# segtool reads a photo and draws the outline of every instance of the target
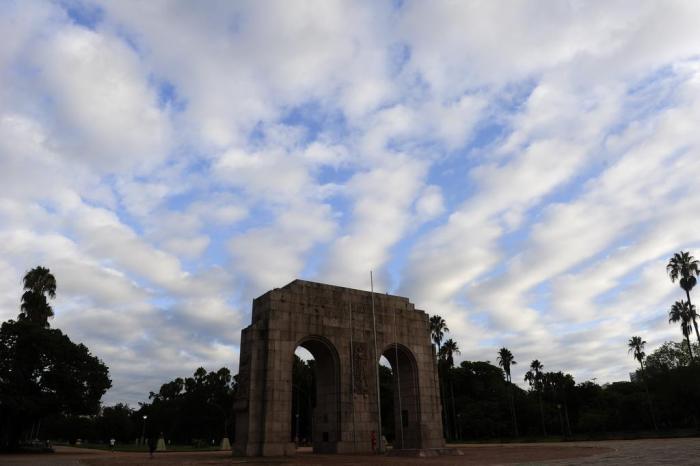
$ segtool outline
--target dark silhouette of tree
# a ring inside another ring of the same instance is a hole
[[[543,381],[543,375],[542,371],[543,367],[539,360],[533,360],[528,371],[525,375],[524,379],[537,394],[539,403],[541,421],[542,431],[544,436],[547,436],[542,399]]]
[[[645,390],[647,398],[649,411],[654,429],[658,430],[651,398],[648,387],[648,384],[644,362],[645,355],[644,348],[647,342],[638,336],[632,336],[628,342],[628,353],[632,352],[635,359],[640,363],[641,373],[644,383]]]
[[[440,353],[441,359],[446,363],[446,367],[450,368],[454,367],[454,354],[460,354],[458,345],[452,338],[446,340],[441,348]]]
[[[101,397],[111,385],[107,367],[83,345],[74,343],[58,329],[48,329],[28,321],[21,322],[7,321],[0,328],[0,398],[2,402],[2,413],[0,417],[3,429],[2,447],[9,448],[16,447],[22,434],[28,435],[27,429],[31,426],[35,437],[41,419],[54,413],[93,414],[98,411]]]
[[[637,336],[632,336],[628,342],[628,352],[632,352],[634,357],[639,363],[642,371],[644,371],[644,366],[643,362],[645,357],[644,347],[647,343],[641,337]]]
[[[48,319],[54,316],[53,311],[48,301],[48,298],[55,299],[56,289],[56,282],[54,277],[47,268],[39,266],[26,273],[23,279],[23,285],[24,291],[21,301],[21,312],[17,319],[20,321],[28,320],[36,324],[48,327]]]
[[[135,421],[134,411],[127,404],[121,403],[117,403],[116,405],[103,407],[100,414],[95,420],[96,434],[106,441],[112,438],[121,443],[130,442],[140,434],[137,423]]]
[[[459,348],[456,342],[451,338],[446,341],[440,349],[440,364],[444,365],[443,374],[451,375],[451,370],[454,366],[454,354],[460,354]],[[449,387],[451,395],[452,428],[452,434],[453,438],[457,438],[457,423],[454,399],[454,385],[451,377],[448,377]]]
[[[498,353],[498,364],[504,371],[508,385],[508,394],[513,424],[513,430],[515,438],[519,436],[517,422],[511,376],[511,366],[517,364],[511,351],[503,346]]]
[[[151,404],[142,404],[138,416],[148,415],[147,436],[157,435],[162,431],[166,438],[179,442],[189,443],[196,439],[208,439],[207,444],[213,439],[217,442],[228,436],[232,422],[231,418],[235,383],[228,368],[208,372],[200,366],[191,377],[178,378],[163,384],[157,393],[151,392],[149,396]]]
[[[448,431],[447,424],[447,417],[445,409],[445,400],[444,383],[442,370],[442,366],[440,363],[440,350],[442,346],[442,341],[445,335],[449,330],[444,319],[438,315],[434,315],[429,318],[430,325],[431,337],[434,344],[437,358],[438,380],[440,388],[441,401],[441,412],[443,425],[443,429],[446,433]]]
[[[693,257],[688,251],[682,251],[678,253],[675,253],[668,263],[666,268],[672,282],[679,280],[679,285],[686,293],[687,301],[691,310],[691,317],[698,342],[700,344],[700,332],[698,331],[697,318],[690,297],[690,291],[696,285],[697,281],[696,277],[700,274],[700,262]]]
[[[694,362],[694,359],[689,336],[692,331],[691,326],[692,315],[694,314],[694,306],[690,306],[687,301],[681,301],[677,301],[673,304],[669,313],[669,323],[680,323],[682,333],[687,343],[688,352],[690,356],[690,363]]]
[[[316,375],[314,371],[315,360],[304,361],[295,354],[292,371],[292,439],[298,439],[300,443],[305,439],[309,442],[312,436],[313,409],[315,402]],[[382,396],[382,419],[384,422],[384,406],[385,400]]]
[[[48,320],[53,314],[46,297],[55,297],[56,283],[55,279],[46,268],[38,267],[28,272],[24,278],[24,289],[18,321],[5,321],[0,328],[0,427],[2,431],[0,448],[16,448],[22,436],[38,436],[41,420],[56,413],[69,414],[93,414],[98,411],[101,397],[111,385],[107,367],[82,344],[75,344],[59,330],[48,328]]]
[[[431,336],[432,340],[436,347],[436,353],[440,350],[445,333],[449,333],[449,329],[446,324],[445,320],[439,315],[434,315],[430,317],[430,324]]]
[[[569,437],[572,433],[570,426],[567,393],[572,391],[575,384],[573,377],[569,374],[565,374],[560,371],[558,372],[548,372],[543,374],[543,379],[544,391],[551,393],[552,400],[556,403],[561,426],[561,434]],[[561,409],[563,408],[564,414],[563,419]]]

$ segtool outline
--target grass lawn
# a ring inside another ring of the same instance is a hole
[[[220,449],[219,445],[200,447],[196,447],[192,445],[180,445],[174,444],[167,446],[167,451],[187,452],[206,451],[219,451]],[[148,452],[148,445],[125,444],[117,443],[114,448],[114,451],[133,452]],[[106,450],[110,450],[109,445],[102,443],[83,443],[79,445],[73,445],[60,443],[56,443],[56,445],[64,445],[79,448]]]
[[[549,443],[569,441],[581,442],[586,441],[625,440],[664,438],[677,438],[696,437],[700,436],[700,431],[693,429],[677,429],[675,430],[662,430],[658,432],[652,431],[618,432],[613,432],[589,434],[575,434],[570,437],[564,437],[560,435],[553,435],[545,437],[517,437],[476,439],[458,440],[448,440],[446,444],[483,444],[516,443]]]

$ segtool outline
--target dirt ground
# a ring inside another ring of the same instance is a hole
[[[637,466],[662,464],[685,465],[700,465],[700,438],[672,439],[540,444],[524,444],[486,445],[472,444],[455,446],[463,452],[464,456],[446,456],[426,458],[413,458],[370,455],[316,455],[306,452],[300,452],[294,457],[270,458],[233,458],[229,452],[172,452],[156,453],[153,460],[143,453],[113,452],[62,447],[57,447],[55,454],[41,455],[0,455],[0,464],[9,466],[20,465],[83,466],[138,466],[175,465],[179,466],[252,464],[256,465],[279,464],[294,466],[335,465],[351,466],[392,465],[506,465],[510,464],[529,465],[632,465]]]

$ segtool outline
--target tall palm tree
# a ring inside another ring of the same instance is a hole
[[[641,372],[643,379],[651,418],[654,429],[658,431],[658,427],[656,423],[653,407],[646,380],[646,372],[644,364],[645,353],[644,348],[646,341],[638,336],[632,336],[628,342],[628,353],[632,352],[634,357],[640,364]]]
[[[519,437],[514,401],[513,388],[511,384],[511,366],[517,364],[511,351],[503,346],[498,353],[498,364],[504,371],[508,383],[509,401],[510,401],[514,433],[515,437]]]
[[[690,297],[690,290],[696,285],[697,281],[696,276],[700,275],[700,262],[693,257],[688,251],[682,251],[678,253],[675,253],[666,266],[667,271],[673,283],[678,279],[680,287],[686,292],[687,301],[690,306],[692,311],[693,309]],[[698,342],[700,343],[700,332],[698,331],[697,316],[693,311],[691,317]]]
[[[436,352],[438,352],[442,346],[442,341],[446,333],[450,331],[446,324],[446,322],[441,316],[437,315],[430,316],[430,323],[431,337],[433,342],[436,346]]]
[[[445,362],[447,367],[451,368],[454,367],[454,356],[455,354],[459,355],[460,353],[458,345],[454,340],[450,338],[442,345],[440,352],[441,357]]]
[[[459,355],[460,353],[458,345],[452,338],[446,340],[440,350],[440,355],[441,361],[445,367],[444,371],[445,371],[449,374],[451,369],[454,367],[454,354]],[[453,384],[451,380],[449,380],[449,384],[451,397],[452,425],[452,433],[453,437],[457,437],[456,412],[455,405]]]
[[[439,383],[441,399],[440,398],[443,426],[443,431],[447,432],[446,414],[444,406],[445,395],[444,390],[444,386],[442,374],[442,365],[440,362],[440,352],[441,346],[445,333],[449,333],[449,328],[447,327],[446,322],[440,315],[432,315],[429,320],[430,324],[431,338],[436,347],[436,352],[438,359],[438,383]]]
[[[669,313],[669,323],[676,323],[680,322],[682,333],[686,340],[690,356],[691,363],[694,363],[694,358],[689,337],[689,336],[692,331],[691,324],[692,316],[694,313],[694,306],[692,306],[686,301],[680,300],[682,301],[677,301],[673,304]]]
[[[528,371],[525,375],[525,380],[529,383],[530,387],[536,391],[538,395],[538,399],[540,408],[541,420],[543,435],[547,437],[547,433],[545,424],[542,400],[543,376],[542,370],[544,366],[537,360],[533,360]]]
[[[26,273],[23,279],[23,284],[24,292],[21,299],[21,312],[19,316],[19,320],[25,320],[45,327],[49,326],[48,321],[54,314],[48,300],[55,298],[56,292],[56,281],[54,276],[50,272],[48,268],[39,266]]]
[[[632,336],[628,342],[628,353],[633,351],[633,356],[640,364],[641,370],[643,371],[645,370],[643,362],[645,357],[644,347],[647,342],[638,336]]]

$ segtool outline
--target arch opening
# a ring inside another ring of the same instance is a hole
[[[391,396],[391,402],[382,401],[382,424],[386,425],[388,432],[393,438],[386,437],[392,444],[394,449],[421,448],[420,423],[420,413],[417,364],[412,352],[406,347],[400,344],[390,344],[382,351],[380,362],[380,383],[384,382],[380,388],[383,397],[390,392]],[[391,413],[391,420],[384,420],[384,416]],[[386,386],[389,379],[392,387]],[[388,363],[389,370],[385,369]]]
[[[337,444],[340,438],[339,357],[333,345],[324,338],[315,336],[303,339],[296,345],[293,357],[292,373],[291,440],[298,447],[311,447],[314,453],[332,453],[337,451]]]

